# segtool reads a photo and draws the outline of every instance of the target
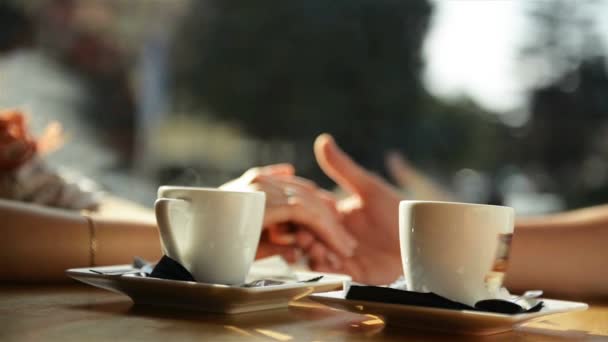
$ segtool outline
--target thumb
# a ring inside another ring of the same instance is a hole
[[[342,150],[338,146],[331,135],[327,134],[322,134],[315,139],[314,148],[314,152],[318,163],[323,172],[333,180],[340,186],[351,192],[359,195],[369,190],[376,178],[368,171],[356,163]]]
[[[241,178],[248,183],[256,182],[255,181],[262,177],[269,176],[292,176],[296,173],[294,168],[291,164],[285,163],[280,164],[274,164],[260,167],[256,167],[252,168],[245,172]]]
[[[256,168],[257,173],[266,176],[288,175],[290,176],[295,174],[295,169],[292,164],[286,163],[282,163],[280,164],[274,164]]]
[[[240,190],[245,187],[259,179],[260,177],[269,176],[280,176],[282,175],[291,176],[295,174],[295,170],[292,164],[284,163],[280,164],[276,164],[260,167],[255,167],[248,170],[240,177],[230,181],[218,187],[225,190]]]

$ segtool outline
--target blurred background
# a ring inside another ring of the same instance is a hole
[[[62,123],[69,136],[65,147],[46,158],[55,166],[76,171],[97,181],[106,191],[151,206],[158,184],[218,186],[253,166],[279,162],[293,162],[298,173],[328,187],[332,185],[315,163],[311,145],[317,133],[330,132],[357,161],[401,186],[407,195],[417,198],[450,198],[464,201],[512,205],[521,215],[538,214],[608,202],[608,0],[509,1],[441,0],[262,0],[0,0],[0,108],[22,108],[28,112],[35,132],[54,119]]]

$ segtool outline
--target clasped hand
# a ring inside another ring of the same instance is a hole
[[[225,189],[244,189],[264,191],[267,195],[264,229],[258,250],[258,258],[278,253],[290,261],[295,261],[303,252],[307,257],[310,268],[317,271],[345,273],[351,275],[355,281],[371,284],[386,284],[392,282],[402,274],[398,226],[398,207],[401,196],[396,190],[382,179],[358,165],[338,147],[330,135],[322,134],[316,140],[314,146],[315,157],[322,170],[341,187],[349,193],[347,197],[339,200],[331,193],[318,187],[312,182],[295,175],[294,168],[288,164],[280,164],[250,169],[237,179],[221,186]]]

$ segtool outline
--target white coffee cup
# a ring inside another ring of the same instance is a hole
[[[189,271],[197,282],[220,284],[240,284],[244,282],[255,256],[262,229],[265,203],[265,193],[255,191],[249,192],[229,191],[213,188],[178,187],[174,186],[161,186],[158,191],[158,198],[155,203],[156,215],[163,251],[166,255],[177,261]]]
[[[500,289],[508,257],[508,252],[514,225],[514,210],[509,207],[462,203],[421,201],[401,201],[399,211],[400,243],[405,279],[409,290],[419,292],[433,292],[448,299],[470,305],[484,299],[496,298]]]

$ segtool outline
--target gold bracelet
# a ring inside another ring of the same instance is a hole
[[[89,228],[89,238],[90,236],[89,243],[90,265],[90,267],[95,267],[96,265],[95,261],[97,252],[97,248],[96,227],[93,218],[86,214],[83,214],[83,217],[87,220]]]

